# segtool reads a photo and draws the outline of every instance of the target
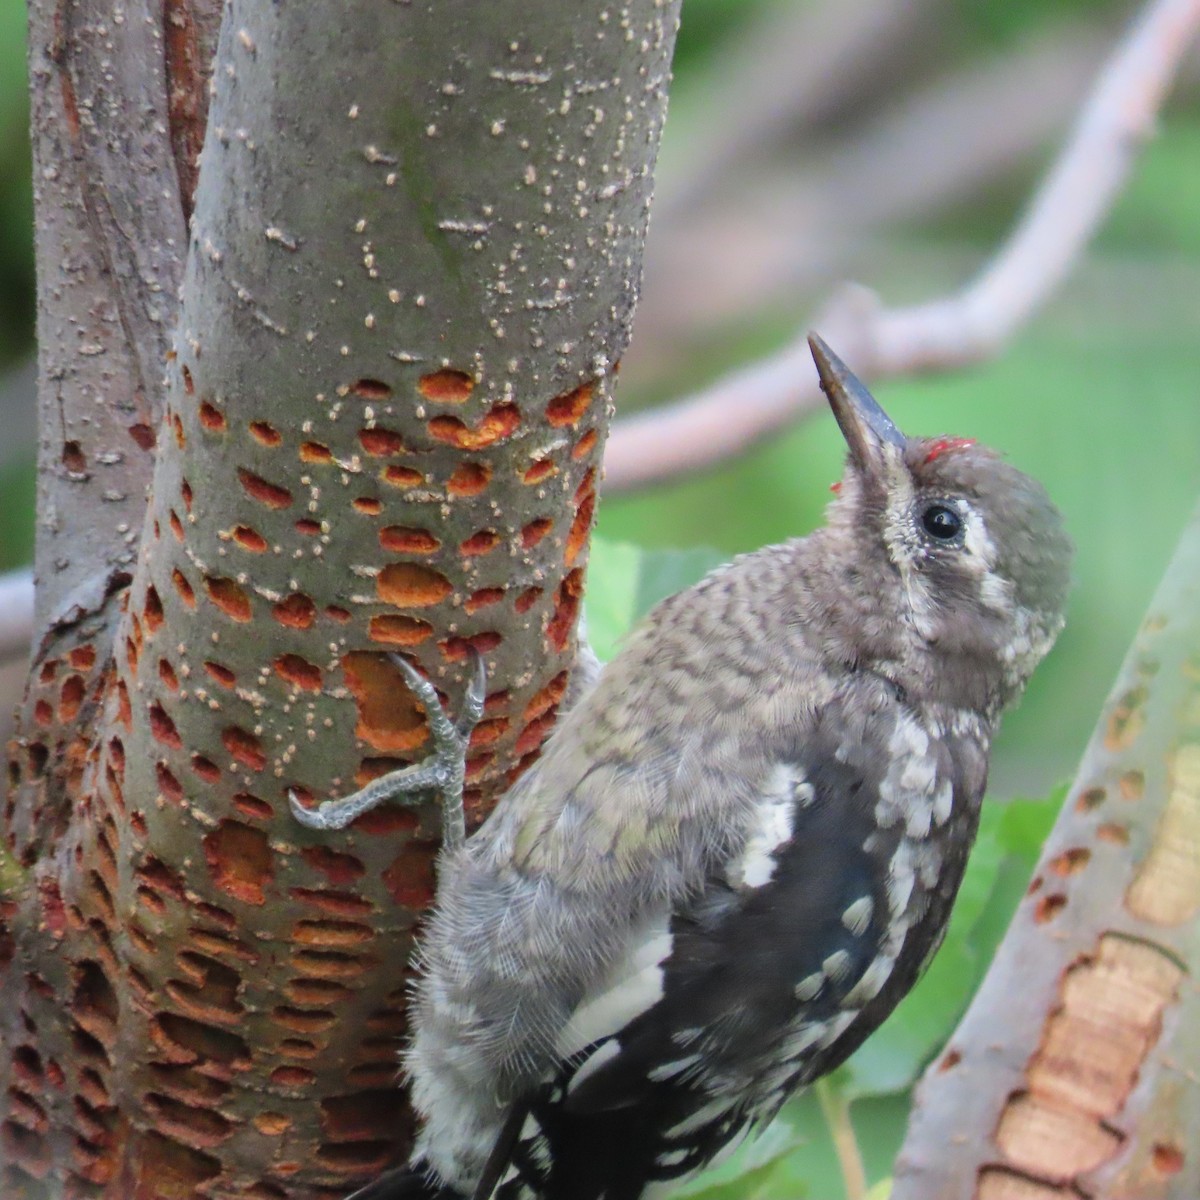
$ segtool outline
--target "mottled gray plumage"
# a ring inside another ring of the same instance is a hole
[[[977,823],[994,727],[1060,629],[1072,549],[1042,487],[983,447],[958,439],[905,439],[838,360],[817,340],[813,350],[851,456],[824,529],[737,559],[657,607],[557,727],[539,762],[515,785],[480,831],[442,865],[437,908],[424,936],[407,1068],[423,1128],[414,1161],[463,1196],[635,1200],[699,1167],[746,1127],[770,1117],[792,1090],[841,1062],[900,1000],[940,942]]]

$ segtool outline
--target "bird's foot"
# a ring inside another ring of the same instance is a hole
[[[473,649],[474,667],[457,720],[452,720],[443,708],[435,688],[408,661],[398,654],[389,655],[424,708],[433,742],[433,752],[423,760],[377,778],[358,791],[344,798],[322,801],[315,809],[302,806],[294,789],[287,791],[294,818],[309,828],[322,830],[343,829],[360,815],[389,800],[415,805],[423,794],[436,790],[442,796],[443,842],[448,851],[456,850],[466,838],[463,799],[466,754],[471,734],[482,713],[486,694],[486,667],[481,656]]]

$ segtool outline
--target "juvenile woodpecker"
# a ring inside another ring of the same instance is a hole
[[[480,831],[442,858],[437,906],[424,934],[413,1004],[414,1036],[404,1064],[423,1125],[411,1164],[355,1193],[360,1200],[635,1200],[662,1195],[770,1119],[793,1092],[842,1063],[908,993],[941,942],[977,826],[991,742],[1002,709],[1017,697],[1062,626],[1072,547],[1042,486],[968,438],[906,438],[840,360],[815,336],[811,346],[824,389],[850,453],[824,529],[737,559],[657,607],[557,726],[540,759],[512,788]],[[443,788],[450,830],[461,801],[462,751],[483,692],[477,679],[457,725],[446,718],[430,685],[405,665],[430,717],[438,753],[364,795],[295,811],[310,826],[339,828],[369,804],[435,785]]]

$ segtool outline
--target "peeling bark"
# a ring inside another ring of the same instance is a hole
[[[984,983],[948,1047],[924,1077],[897,1172],[893,1200],[1075,1200],[1079,1197],[1191,1200],[1200,1194],[1200,1157],[1194,1136],[1200,1127],[1200,996],[1194,983],[1200,960],[1200,555],[1200,517],[1196,512],[1118,678],[1028,891]]]
[[[96,237],[109,256],[74,271],[97,288],[140,279],[147,289],[88,301],[104,365],[87,377],[74,361],[78,311],[44,317],[44,382],[65,372],[102,416],[75,437],[86,466],[120,436],[125,511],[57,476],[42,499],[61,513],[38,558],[71,548],[50,606],[62,625],[44,646],[24,728],[62,731],[58,741],[26,733],[18,743],[6,833],[14,858],[0,878],[0,1034],[4,1042],[3,1195],[333,1197],[404,1153],[409,1117],[395,1078],[412,929],[433,893],[437,808],[377,810],[335,840],[297,827],[287,811],[288,786],[316,801],[422,755],[426,720],[385,653],[411,654],[455,707],[472,645],[488,660],[490,696],[468,760],[472,824],[536,753],[567,684],[612,385],[630,331],[677,8],[648,0],[614,10],[590,1],[565,16],[558,3],[279,5],[238,0],[226,9],[161,420],[154,383],[164,355],[163,321],[147,295],[173,295],[189,177],[204,26],[176,3],[155,14],[126,12],[122,27],[69,24],[68,40],[148,38],[132,104],[171,202],[161,214],[120,190],[126,173],[97,174],[105,202],[70,234]],[[43,120],[72,137],[71,109],[50,106],[56,70],[42,62]],[[79,217],[78,192],[39,201]],[[152,480],[146,451],[140,425],[158,433]],[[39,259],[64,252],[61,232],[39,244]],[[87,601],[62,610],[75,586]]]

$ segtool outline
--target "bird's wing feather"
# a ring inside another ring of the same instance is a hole
[[[529,1111],[528,1101],[521,1100],[512,1105],[472,1194],[471,1200],[491,1200],[509,1165],[516,1144]]]
[[[871,805],[854,802],[865,786],[860,768],[828,761],[817,776],[805,780],[782,828],[765,806],[763,829],[731,867],[741,886],[715,878],[699,900],[671,920],[671,952],[662,964],[662,998],[619,1030],[596,1067],[585,1061],[571,1082],[565,1107],[577,1113],[605,1111],[643,1102],[657,1085],[685,1082],[708,1093],[746,1090],[745,1072],[754,1072],[775,1058],[786,1027],[794,1027],[794,1044],[811,1046],[810,1054],[847,1025],[845,1002],[875,959],[886,937],[887,899],[867,842],[874,825]],[[770,828],[782,834],[772,845]]]
[[[590,1175],[615,1180],[609,1158],[625,1155],[621,1170],[632,1179],[676,1178],[696,1169],[751,1121],[767,1117],[794,1087],[833,1068],[878,1025],[916,978],[949,910],[967,850],[983,784],[982,752],[923,735],[902,705],[881,703],[849,718],[840,704],[765,749],[766,781],[743,839],[710,875],[702,893],[643,923],[611,977],[587,995],[560,1036],[561,1072],[533,1096],[499,1196],[574,1197]],[[871,750],[895,740],[898,753],[881,756]]]
[[[384,1173],[362,1188],[354,1192],[347,1200],[465,1200],[459,1193],[431,1182],[423,1171],[406,1166],[400,1166]]]

